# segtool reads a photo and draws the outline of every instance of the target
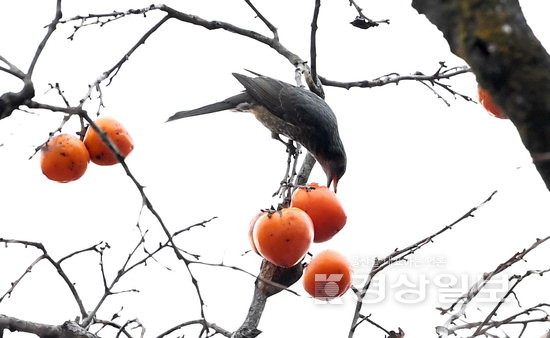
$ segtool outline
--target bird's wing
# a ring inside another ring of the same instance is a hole
[[[253,78],[237,73],[233,73],[236,79],[244,86],[246,93],[248,93],[253,100],[265,107],[275,115],[283,119],[283,113],[281,105],[281,100],[279,96],[285,86],[291,86],[283,82],[272,79],[268,77],[257,77]]]
[[[287,123],[302,129],[315,130],[323,134],[324,129],[337,124],[335,115],[325,101],[313,93],[302,88],[296,87],[284,82],[263,76],[253,78],[240,74],[232,73],[245,88],[247,92],[253,100],[267,108],[273,114]]]

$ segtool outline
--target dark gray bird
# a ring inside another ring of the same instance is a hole
[[[312,92],[266,76],[250,77],[234,73],[232,75],[244,86],[245,91],[222,101],[191,110],[178,112],[167,120],[172,121],[177,119],[231,109],[239,111],[245,111],[253,113],[260,122],[272,132],[273,137],[278,138],[279,135],[283,135],[299,143],[307,149],[320,164],[327,176],[327,186],[333,185],[336,192],[338,182],[345,172],[347,161],[346,154],[338,130],[336,116],[326,102]]]

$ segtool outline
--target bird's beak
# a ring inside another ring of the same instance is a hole
[[[331,183],[333,183],[333,187],[335,194],[337,191],[338,178],[337,176],[333,176],[328,178],[327,187],[329,187],[330,189]]]

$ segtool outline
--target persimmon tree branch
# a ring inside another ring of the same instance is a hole
[[[56,27],[62,17],[61,0],[57,0],[56,5],[55,16],[51,23],[48,26],[47,33],[39,44],[37,49],[34,55],[26,75],[27,78],[31,78],[33,74],[34,70],[39,58],[47,43],[53,33],[56,29]]]
[[[491,200],[498,191],[493,191],[483,202],[472,208],[456,220],[442,228],[438,231],[402,249],[396,249],[392,253],[381,259],[376,258],[374,263],[362,287],[356,291],[357,301],[351,325],[348,336],[349,338],[353,337],[360,322],[362,305],[365,297],[373,279],[377,274],[394,263],[405,260],[411,255],[426,245],[433,242],[434,238],[452,229],[456,225],[464,220],[473,217],[475,212]]]
[[[250,8],[254,11],[257,16],[268,28],[273,34],[273,39],[275,40],[279,40],[278,31],[278,30],[261,12],[252,4],[250,0],[245,0],[245,1]]]
[[[200,305],[200,313],[202,318],[205,318],[204,308],[205,304],[197,281],[193,273],[190,268],[190,260],[182,255],[174,242],[171,234],[159,213],[155,209],[151,201],[145,192],[144,186],[140,183],[130,170],[119,150],[106,133],[101,130],[89,116],[87,112],[82,108],[85,102],[91,98],[91,94],[94,87],[101,94],[100,87],[102,82],[109,79],[108,85],[122,66],[137,49],[140,46],[160,27],[172,16],[166,15],[155,25],[144,34],[116,64],[106,71],[91,84],[85,96],[81,99],[78,107],[73,108],[59,109],[59,107],[54,107],[41,104],[37,104],[36,107],[45,108],[55,111],[62,111],[75,113],[88,122],[89,128],[93,128],[100,136],[103,141],[115,155],[129,177],[137,188],[142,198],[142,203],[153,215],[157,220],[165,234],[169,240],[175,254],[178,259],[183,261],[190,275],[191,281],[196,290]],[[98,309],[104,299],[97,304],[96,309]],[[130,10],[128,13],[133,14]]]
[[[42,52],[51,36],[55,30],[58,23],[62,16],[61,4],[61,0],[57,0],[56,3],[55,15],[52,21],[48,26],[47,32],[39,44],[36,50],[27,72],[28,73],[24,73],[18,68],[9,62],[4,57],[0,56],[0,60],[9,67],[0,67],[0,71],[6,72],[22,80],[23,82],[23,88],[18,92],[9,92],[5,93],[0,96],[0,120],[11,115],[13,111],[23,104],[27,101],[33,98],[35,94],[34,85],[32,81],[32,77],[35,67]]]
[[[0,314],[0,333],[5,330],[23,332],[33,334],[41,338],[100,338],[84,329],[76,323],[71,321],[68,321],[60,325],[51,325],[23,320],[16,318],[7,316]]]
[[[203,319],[196,320],[192,320],[181,323],[167,330],[156,337],[157,338],[162,338],[185,327],[193,325],[201,325],[204,327],[208,327],[216,332],[214,333],[220,334],[226,337],[232,337],[232,333],[220,327],[214,323],[210,323]]]
[[[0,71],[5,72],[14,76],[22,80],[24,79],[26,74],[23,72],[16,66],[8,61],[7,59],[0,55],[0,61],[4,63],[7,67],[0,66]]]
[[[123,334],[130,337],[126,329],[129,324],[136,323],[141,326],[136,320],[127,321],[125,325],[120,325],[111,321],[105,321],[95,316],[108,297],[125,292],[135,292],[135,289],[125,290],[115,290],[115,288],[125,276],[138,267],[143,266],[151,259],[155,259],[156,255],[161,251],[172,248],[169,240],[159,244],[154,250],[146,250],[146,231],[141,234],[139,239],[122,264],[113,279],[109,281],[104,269],[103,256],[106,249],[111,247],[106,243],[102,242],[84,249],[78,250],[64,256],[56,262],[48,253],[43,244],[29,241],[8,239],[0,239],[0,242],[7,246],[12,245],[22,245],[26,247],[32,247],[40,250],[42,254],[30,264],[22,275],[13,282],[7,292],[0,298],[0,302],[11,295],[22,279],[30,273],[36,264],[44,260],[48,261],[57,271],[70,289],[79,306],[82,322],[74,322],[83,330],[89,330],[92,325],[112,326],[118,329],[117,335]],[[91,312],[87,312],[74,284],[63,269],[61,263],[87,252],[95,252],[99,254],[101,275],[104,292]],[[32,326],[32,323],[16,319],[9,319],[6,323],[6,328],[17,331],[33,333],[38,330],[50,330],[54,334],[63,334],[56,325],[36,324],[37,329],[33,331],[18,330],[19,326],[12,323],[25,323]],[[209,219],[181,229],[171,234],[172,239],[185,233],[196,227],[204,227],[213,219]],[[247,273],[246,271],[237,267],[227,266],[223,264],[216,264],[202,263],[211,266],[220,266]],[[137,257],[138,249],[142,249],[145,254],[141,257]],[[211,328],[210,325],[204,325],[205,328]],[[48,337],[66,337],[53,335]],[[204,317],[202,323],[207,323]],[[4,328],[0,323],[0,329]],[[96,336],[90,333],[92,337]]]
[[[446,102],[441,95],[437,93],[436,88],[440,89],[454,96],[457,96],[467,101],[472,101],[471,98],[456,91],[448,84],[441,81],[443,80],[447,80],[455,76],[467,73],[471,71],[469,67],[465,66],[462,66],[447,68],[445,62],[440,62],[439,67],[434,73],[427,75],[419,71],[413,73],[408,75],[402,75],[398,73],[390,73],[376,78],[372,80],[367,80],[344,82],[328,79],[324,77],[320,77],[321,83],[324,85],[348,89],[356,87],[361,88],[370,88],[384,86],[390,84],[398,84],[405,81],[416,81],[432,89],[436,96]]]
[[[190,268],[191,264],[197,263],[198,256],[188,253],[176,245],[174,238],[177,234],[170,231],[148,197],[143,186],[131,172],[117,148],[107,135],[97,127],[84,108],[85,103],[92,100],[92,94],[97,90],[99,102],[98,114],[103,104],[102,86],[105,81],[109,85],[132,54],[169,19],[174,19],[213,30],[221,29],[234,34],[252,39],[271,48],[292,64],[305,78],[312,91],[322,86],[318,85],[316,63],[316,34],[320,0],[316,0],[312,24],[310,56],[312,71],[305,60],[285,47],[279,39],[276,27],[270,23],[249,0],[244,1],[256,14],[273,34],[272,39],[255,31],[242,28],[227,22],[206,20],[195,15],[184,13],[166,5],[152,5],[146,8],[102,14],[91,14],[62,20],[61,0],[57,0],[56,15],[53,21],[47,26],[48,30],[44,38],[39,45],[27,74],[23,74],[20,70],[3,58],[0,59],[6,66],[1,66],[0,71],[22,79],[25,86],[20,93],[6,93],[0,97],[0,119],[9,115],[13,110],[25,105],[32,109],[44,109],[65,113],[60,129],[66,121],[75,115],[88,122],[89,126],[98,132],[101,138],[115,154],[125,172],[137,188],[142,198],[142,206],[148,209],[159,223],[167,239],[162,247],[173,250],[177,258],[184,262],[197,293],[200,304],[202,335],[212,328],[215,332],[226,336],[228,331],[219,331],[206,321],[204,310],[205,305],[198,282]],[[103,73],[89,86],[86,94],[79,102],[78,106],[73,107],[68,104],[68,100],[64,99],[66,107],[59,107],[34,101],[34,87],[30,78],[45,46],[59,23],[78,22],[68,39],[73,39],[77,31],[83,27],[95,25],[102,26],[130,15],[145,15],[151,11],[160,11],[167,14],[145,33],[114,66]],[[299,265],[289,269],[278,268],[264,261],[256,280],[255,293],[247,318],[241,328],[232,334],[235,337],[253,337],[259,333],[257,327],[268,297],[277,293],[300,278],[303,266]],[[109,283],[103,267],[103,251],[100,251],[101,271],[105,292],[91,312],[83,315],[83,326],[87,328],[98,320],[95,316],[107,297],[117,293],[113,288],[125,274],[149,259],[153,259],[158,250],[146,251],[146,256],[133,265],[129,261],[135,254],[138,247],[144,247],[144,233],[142,238],[131,253],[114,279]],[[306,182],[314,162],[313,157],[308,154],[296,182]],[[124,334],[128,323],[120,326],[117,335]],[[360,16],[367,19],[354,1],[350,1],[357,9]],[[441,75],[446,77],[431,79],[434,81],[460,74]],[[378,85],[400,82],[392,80]],[[71,258],[72,254],[59,261],[58,266],[63,260]],[[445,88],[442,84],[430,83]],[[404,253],[403,259],[408,255]]]
[[[350,23],[355,27],[363,29],[367,29],[373,27],[377,27],[381,23],[389,24],[391,20],[387,19],[381,20],[376,21],[369,18],[363,13],[363,9],[358,5],[356,1],[352,0],[347,0],[349,1],[349,5],[354,7],[357,12],[357,17]]]
[[[516,281],[514,283],[507,292],[493,309],[487,316],[484,321],[480,323],[480,324],[472,335],[472,336],[476,336],[483,335],[488,331],[487,325],[492,319],[496,315],[497,311],[504,303],[509,296],[513,294],[514,290],[523,280],[531,275],[536,274],[540,276],[549,271],[549,268],[544,270],[531,270],[527,271],[524,275],[520,276],[515,276],[511,277]]]
[[[51,257],[42,243],[20,240],[0,238],[0,243],[4,243],[6,245],[22,245],[26,247],[33,247],[41,251],[42,255],[40,256],[28,266],[24,273],[15,281],[11,285],[9,289],[0,299],[0,303],[7,297],[11,295],[22,279],[31,272],[34,266],[43,260],[47,260],[56,270],[58,274],[63,280],[69,289],[79,309],[81,316],[86,316],[87,312],[80,296],[74,284],[69,278],[62,266],[61,263],[68,259],[84,252],[97,251],[102,242],[88,248],[75,252],[56,261]]]
[[[459,319],[464,317],[470,303],[476,297],[492,278],[508,269],[514,264],[525,259],[525,256],[542,244],[549,240],[550,236],[536,240],[530,247],[517,252],[490,272],[485,273],[481,279],[471,287],[467,293],[460,297],[447,309],[438,308],[442,315],[452,313],[442,326],[438,326],[436,330],[440,337],[447,337],[459,329],[452,325]],[[478,336],[481,332],[485,332],[498,325],[499,321],[491,321],[497,310],[501,306],[505,299],[511,295],[514,289],[522,280],[535,273],[542,274],[548,270],[541,270],[539,271],[528,271],[522,276],[515,277],[516,282],[499,302],[491,312],[484,320],[474,327],[476,330],[473,336]],[[527,314],[524,312],[500,322],[501,324],[510,322],[520,315]],[[454,312],[454,308],[461,304],[458,310]]]
[[[314,81],[317,82],[317,51],[316,44],[317,42],[316,35],[318,28],[318,23],[317,25],[321,4],[321,0],[315,0],[314,12],[312,21],[311,26],[310,50],[311,70],[311,74]]]
[[[535,165],[548,189],[550,188],[550,56],[528,26],[518,0],[490,0],[486,1],[466,0],[453,0],[442,2],[434,0],[413,0],[412,5],[419,13],[423,14],[442,32],[450,47],[451,51],[469,64],[479,84],[490,92],[496,103],[505,113],[515,125],[525,147],[529,151]]]
[[[150,211],[157,220],[171,243],[170,247],[174,248],[174,253],[179,260],[183,261],[190,275],[192,283],[196,289],[200,304],[200,309],[201,317],[205,318],[204,308],[205,304],[197,281],[192,272],[189,265],[191,261],[182,255],[179,249],[177,250],[171,234],[163,220],[155,208],[145,192],[143,187],[132,173],[123,158],[116,146],[104,132],[98,128],[98,127],[83,108],[84,103],[91,98],[92,89],[96,89],[100,94],[100,108],[102,104],[101,83],[107,79],[111,82],[122,66],[129,58],[136,49],[141,45],[163,24],[172,16],[167,15],[162,19],[140,38],[134,46],[112,67],[95,80],[93,84],[89,86],[87,93],[81,100],[77,107],[59,107],[47,104],[37,102],[30,100],[34,95],[34,90],[29,76],[25,75],[25,85],[24,90],[32,90],[32,95],[16,95],[22,100],[15,102],[9,97],[10,101],[2,100],[13,93],[8,93],[0,97],[0,118],[4,117],[2,102],[9,102],[9,114],[21,105],[26,105],[30,108],[40,109],[44,109],[61,112],[67,114],[63,119],[60,129],[67,120],[72,116],[77,115],[88,122],[89,128],[93,128],[100,136],[102,140],[116,156],[127,174],[138,189],[142,198],[143,205]],[[57,0],[57,5],[56,16],[53,22],[49,25],[48,32],[40,44],[34,58],[29,71],[30,75],[38,59],[49,38],[55,29],[58,22],[61,16],[61,1]],[[106,288],[106,292],[102,298],[98,303],[91,316],[87,316],[84,322],[87,327],[97,311],[105,299],[111,292],[111,288]],[[118,280],[116,277],[112,285],[116,284]],[[9,66],[6,60],[5,63]]]

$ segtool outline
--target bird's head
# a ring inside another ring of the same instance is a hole
[[[337,186],[340,179],[345,173],[347,164],[347,160],[345,152],[339,152],[327,157],[319,160],[320,163],[327,176],[327,187],[333,186],[334,192],[337,192]]]

